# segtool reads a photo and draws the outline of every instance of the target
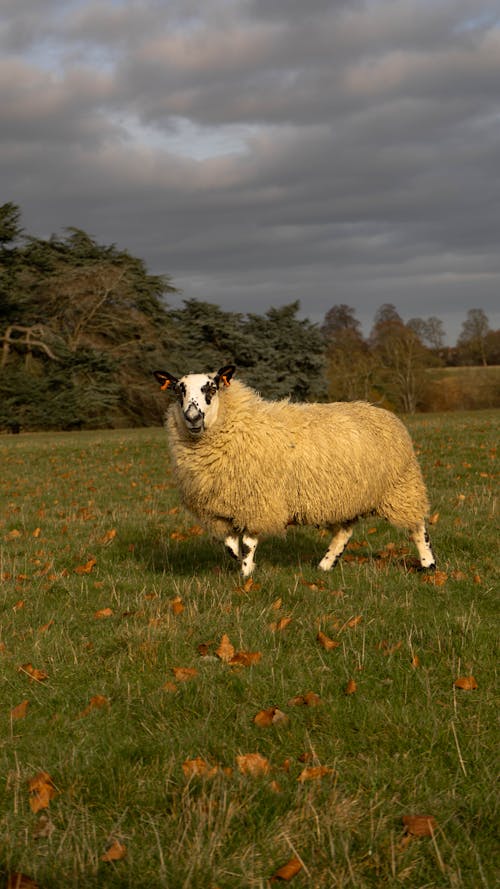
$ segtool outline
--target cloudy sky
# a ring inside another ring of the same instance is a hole
[[[333,304],[351,304],[368,333],[376,309],[387,301],[395,304],[403,318],[437,316],[443,319],[450,342],[454,342],[469,308],[484,308],[494,328],[500,324],[500,0],[160,0],[0,0],[0,203],[11,200],[20,206],[26,232],[44,237],[70,226],[83,228],[102,243],[113,243],[144,259],[151,273],[167,272],[186,297],[212,301],[229,310],[259,312],[300,298],[303,314],[318,322]]]

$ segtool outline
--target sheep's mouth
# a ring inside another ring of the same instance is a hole
[[[191,435],[196,436],[200,435],[203,430],[203,424],[202,424],[198,426],[188,426],[188,430]]]

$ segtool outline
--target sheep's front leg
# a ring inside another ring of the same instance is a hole
[[[224,543],[226,549],[229,555],[233,558],[239,561],[241,560],[241,555],[240,540],[237,535],[230,535],[225,538]]]
[[[435,569],[436,567],[435,559],[431,545],[429,535],[423,522],[410,534],[416,546],[418,551],[422,569],[431,570]]]
[[[340,528],[333,537],[331,542],[325,555],[318,565],[320,569],[327,571],[333,568],[337,563],[353,533],[353,525],[347,525]]]
[[[249,536],[248,534],[243,534],[242,543],[242,554],[243,556],[241,564],[241,569],[243,577],[249,577],[253,572],[255,566],[254,559],[255,552],[258,542],[258,538]]]

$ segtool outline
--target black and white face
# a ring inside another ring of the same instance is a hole
[[[198,436],[211,427],[217,419],[218,409],[218,386],[212,375],[200,374],[188,374],[180,379],[178,385],[178,395],[185,425],[191,435]]]
[[[213,426],[218,416],[219,400],[219,390],[221,386],[228,386],[235,369],[231,364],[212,374],[188,374],[178,379],[166,372],[158,371],[153,374],[162,385],[162,389],[169,389],[176,394],[180,405],[183,420],[190,435],[197,438]]]

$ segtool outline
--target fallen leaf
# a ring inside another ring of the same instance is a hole
[[[460,677],[454,682],[454,686],[460,689],[465,690],[474,690],[478,688],[478,684],[473,676],[468,676],[464,677]]]
[[[417,668],[420,666],[420,660],[418,655],[415,655],[412,660],[411,663],[412,668],[416,669]]]
[[[198,671],[194,668],[182,667],[176,667],[172,668],[176,681],[183,682],[188,681],[198,675]]]
[[[279,632],[285,629],[290,623],[292,619],[290,616],[280,618],[278,621],[269,624],[269,629],[274,632]]]
[[[82,718],[88,715],[92,710],[97,709],[101,709],[105,707],[109,706],[109,699],[104,696],[100,695],[96,695],[91,698],[89,703],[85,709],[79,714],[79,718]]]
[[[325,650],[332,650],[339,647],[341,643],[337,641],[332,639],[320,630],[317,635],[317,640],[320,644]]]
[[[10,716],[12,720],[23,719],[26,717],[29,701],[26,699],[10,710]]]
[[[194,776],[205,777],[209,778],[214,777],[218,771],[218,766],[212,766],[205,760],[200,757],[197,757],[192,759],[188,759],[181,765],[185,776],[188,778]]]
[[[178,687],[171,681],[166,681],[162,687],[163,690],[173,693],[177,691]]]
[[[116,529],[111,529],[106,531],[102,538],[98,541],[101,545],[109,545],[115,538],[117,533]]]
[[[270,879],[271,882],[290,881],[303,867],[302,863],[297,857],[292,857],[289,861],[275,872]]]
[[[432,573],[423,575],[422,580],[424,582],[435,586],[440,587],[444,585],[448,579],[448,575],[444,572],[439,570],[437,570]]]
[[[312,780],[318,780],[325,776],[334,774],[334,769],[324,766],[307,766],[301,772],[297,780],[301,783]]]
[[[39,884],[29,877],[19,872],[10,872],[7,877],[6,889],[39,889]]]
[[[309,692],[304,695],[297,695],[293,697],[287,702],[289,706],[307,706],[312,707],[317,706],[322,703],[321,699],[319,695],[313,692]]]
[[[92,570],[97,563],[97,561],[95,558],[91,558],[83,565],[77,566],[74,570],[75,573],[79,575],[90,574]]]
[[[18,669],[18,672],[22,672],[27,674],[32,681],[42,682],[48,679],[48,674],[44,671],[34,667],[31,663],[21,665]]]
[[[9,541],[12,540],[17,539],[21,536],[21,532],[17,529],[13,529],[6,535],[5,536],[5,540]]]
[[[45,624],[38,628],[38,633],[44,633],[48,631],[54,623],[54,622],[53,618]]]
[[[429,524],[434,525],[438,523],[440,514],[439,512],[435,512],[434,514],[429,517],[428,522]]]
[[[270,764],[267,758],[258,753],[250,753],[236,756],[237,765],[240,772],[245,775],[249,775],[253,777],[257,777],[263,775],[268,774],[270,769]]]
[[[272,610],[276,611],[280,609],[282,605],[282,598],[280,597],[273,602],[271,606],[270,606]]]
[[[359,624],[362,620],[362,615],[357,615],[349,620],[346,625],[350,628],[353,628]]]
[[[424,815],[412,815],[408,816],[403,816],[402,821],[407,833],[416,836],[432,836],[437,827],[436,819],[432,816]]]
[[[39,527],[38,527],[32,532],[32,536],[36,538],[37,538],[40,536],[41,532],[41,528]]]
[[[106,607],[95,612],[94,614],[94,618],[97,619],[105,619],[110,617],[113,615],[113,611],[110,607]]]
[[[271,707],[260,711],[259,711],[253,719],[253,722],[260,727],[269,727],[269,726],[287,722],[288,718],[286,714],[277,707]]]
[[[170,601],[170,605],[172,610],[175,615],[181,614],[184,610],[184,605],[180,596],[177,596]]]
[[[237,651],[229,661],[229,666],[250,666],[260,661],[262,657],[262,653],[260,652]]]
[[[357,685],[354,679],[349,679],[345,689],[345,693],[346,695],[350,695],[354,694],[357,690]]]
[[[25,602],[24,600],[20,600],[14,604],[13,609],[15,611],[17,611],[23,609],[25,606]]]
[[[107,850],[101,857],[101,861],[106,862],[116,861],[125,858],[127,853],[127,849],[125,845],[121,843],[116,839],[112,844]]]
[[[234,647],[231,643],[227,634],[223,634],[221,641],[218,648],[216,649],[215,653],[219,658],[221,660],[225,662],[229,662],[234,655],[235,651]]]
[[[43,771],[38,773],[29,782],[29,789],[30,797],[29,801],[31,809],[35,813],[49,806],[50,801],[57,793],[50,775]]]

